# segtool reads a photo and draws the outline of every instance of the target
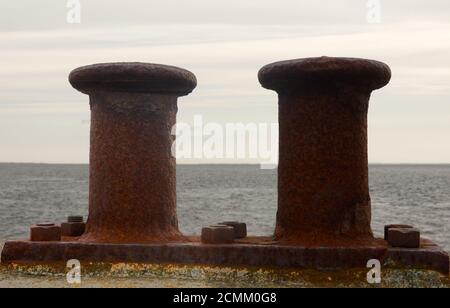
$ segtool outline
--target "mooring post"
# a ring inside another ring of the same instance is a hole
[[[176,122],[177,98],[189,94],[196,86],[196,77],[190,72],[180,68],[164,65],[140,63],[108,63],[81,67],[71,72],[69,80],[73,87],[81,92],[89,95],[91,111],[89,210],[86,232],[81,238],[81,242],[134,243],[181,241],[185,238],[179,233],[176,209],[176,162],[171,152],[173,142],[175,137],[171,135],[171,131]]]
[[[263,87],[277,91],[279,99],[279,121],[280,133],[278,179],[278,208],[275,237],[280,240],[317,244],[330,243],[340,239],[356,240],[361,239],[373,239],[371,228],[371,206],[368,183],[367,126],[367,114],[371,92],[386,85],[392,76],[388,66],[381,62],[362,59],[321,57],[292,60],[274,63],[263,67],[259,73],[259,80]]]

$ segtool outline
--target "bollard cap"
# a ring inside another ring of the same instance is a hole
[[[258,77],[261,85],[265,88],[277,91],[289,89],[303,89],[312,87],[321,88],[331,84],[335,84],[339,85],[343,83],[366,87],[372,90],[378,89],[384,86],[390,81],[391,73],[390,67],[379,61],[354,58],[316,57],[290,60],[273,63],[265,66],[259,71]]]
[[[71,72],[69,76],[69,81],[74,88],[85,94],[90,94],[96,91],[131,92],[138,93],[171,94],[181,96],[187,95],[196,87],[197,83],[195,75],[187,70],[172,66],[158,64],[132,62],[128,63],[107,63],[84,66],[76,69]]]

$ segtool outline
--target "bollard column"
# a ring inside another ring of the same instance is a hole
[[[320,57],[300,59],[273,63],[262,68],[259,73],[259,80],[263,87],[277,91],[279,99],[279,123],[280,131],[278,179],[278,209],[275,236],[278,240],[316,244],[331,244],[346,240],[352,241],[373,239],[371,228],[371,205],[368,183],[367,129],[367,114],[371,92],[386,85],[392,76],[388,66],[380,62],[365,59]]]
[[[176,124],[177,98],[189,94],[196,86],[196,77],[190,72],[180,68],[165,65],[138,63],[108,63],[81,67],[71,72],[69,79],[72,86],[81,92],[89,95],[91,111],[89,213],[85,234],[79,240],[83,242],[114,243],[136,243],[178,241],[185,240],[179,231],[176,209],[176,162],[170,151],[175,137],[171,135],[171,129]]]

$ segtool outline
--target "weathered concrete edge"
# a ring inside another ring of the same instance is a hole
[[[385,256],[385,260],[398,264],[405,265],[411,268],[417,268],[430,269],[438,271],[444,274],[448,275],[450,271],[450,265],[449,254],[438,247],[426,249],[411,249],[393,248],[389,248]]]
[[[430,245],[417,249],[409,249],[374,247],[316,247],[312,248],[295,246],[241,244],[225,245],[208,245],[197,243],[152,244],[90,244],[71,242],[45,242],[11,241],[5,243],[1,256],[1,263],[5,264],[18,263],[40,263],[63,262],[72,259],[93,262],[116,262],[170,264],[189,264],[251,266],[261,266],[287,268],[307,268],[321,270],[335,270],[366,267],[367,261],[371,259],[378,259],[386,266],[404,268],[412,268],[433,270],[448,275],[449,271],[449,255],[439,247],[435,245]]]

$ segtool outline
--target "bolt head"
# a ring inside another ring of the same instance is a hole
[[[84,222],[69,222],[67,223],[62,223],[61,226],[61,232],[62,236],[69,237],[77,237],[83,235],[85,231],[86,225]]]
[[[220,223],[220,225],[224,225],[232,227],[234,230],[234,237],[235,239],[239,239],[246,238],[247,236],[247,225],[244,223],[239,222],[235,221],[226,221],[228,222],[224,222]]]
[[[413,226],[404,224],[388,224],[390,225],[385,225],[384,230],[384,238],[387,242],[388,238],[388,235],[389,229],[394,228],[402,228],[406,229],[413,228]]]
[[[82,223],[84,221],[84,217],[82,216],[70,216],[67,218],[67,222],[72,223]]]
[[[61,239],[61,227],[53,224],[47,224],[46,226],[42,226],[42,224],[30,227],[30,240],[32,241],[39,242],[60,241]]]
[[[400,248],[420,248],[420,231],[416,229],[412,228],[390,228],[388,232],[388,242],[390,246]]]
[[[36,226],[41,227],[48,227],[55,226],[55,225],[54,223],[46,222],[42,222],[44,223],[40,223],[36,224]]]
[[[234,230],[232,227],[220,225],[216,225],[214,226],[204,227],[202,230],[202,234],[201,239],[202,243],[211,244],[229,244],[233,243],[234,237]]]

